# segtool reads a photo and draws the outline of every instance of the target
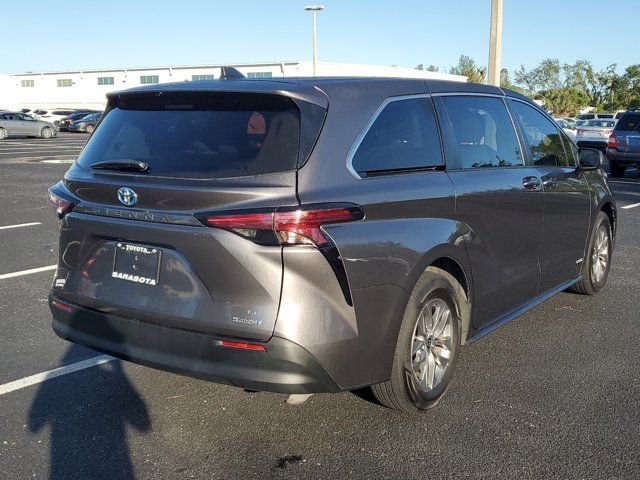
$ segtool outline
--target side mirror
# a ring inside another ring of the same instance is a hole
[[[601,167],[604,162],[604,156],[602,151],[595,149],[585,148],[581,148],[578,153],[579,161],[579,167],[583,170],[594,170]]]

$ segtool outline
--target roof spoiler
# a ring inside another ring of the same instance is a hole
[[[219,78],[221,80],[231,80],[246,79],[245,75],[235,68],[230,66],[221,66],[221,74]]]

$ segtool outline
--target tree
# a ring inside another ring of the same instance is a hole
[[[586,95],[583,91],[567,87],[563,87],[541,92],[537,97],[544,101],[544,107],[558,117],[569,116],[574,115],[580,111],[584,106],[588,104],[588,99]]]
[[[419,64],[416,68],[416,70],[426,71],[433,72],[438,72],[439,70],[440,69],[436,66],[432,64],[431,64],[426,67],[422,64]]]
[[[461,55],[458,62],[458,65],[450,68],[449,73],[452,74],[466,76],[469,82],[484,83],[486,76],[486,67],[478,67],[475,62],[471,57],[465,55]]]
[[[508,89],[516,91],[520,93],[524,93],[524,90],[520,87],[512,83],[510,79],[510,74],[506,68],[502,68],[500,75],[500,86]]]
[[[605,107],[612,110],[627,109],[640,109],[640,64],[634,64],[627,67],[624,74],[615,78],[612,83],[609,95],[605,103]]]
[[[565,85],[562,79],[562,70],[558,59],[543,59],[539,66],[527,71],[523,65],[515,73],[515,80],[517,84],[523,85],[528,92],[535,93],[542,91],[549,91],[561,88]]]
[[[605,102],[610,102],[611,98],[607,98],[617,77],[616,71],[616,64],[612,64],[599,71],[595,70],[589,61],[583,60],[578,60],[572,65],[564,65],[564,69],[567,86],[575,89],[584,91],[588,98],[588,104],[598,109],[604,108]]]

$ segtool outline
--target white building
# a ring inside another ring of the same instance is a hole
[[[148,68],[131,68],[96,70],[46,72],[36,73],[0,74],[0,109],[72,107],[102,108],[106,105],[105,93],[147,84],[214,79],[220,78],[222,64],[214,65],[183,66]],[[436,72],[430,72],[408,68],[354,64],[319,62],[317,68],[317,76],[369,76],[392,77],[433,78],[460,81],[466,81],[466,77]],[[284,61],[284,62],[240,64],[228,65],[236,68],[250,78],[312,76],[313,64],[308,61]]]

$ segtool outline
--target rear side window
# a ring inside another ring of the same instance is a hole
[[[393,100],[385,106],[376,118],[360,143],[352,159],[352,167],[361,176],[372,176],[382,174],[429,168],[442,165],[442,159],[439,135],[432,103],[430,99],[424,97]]]
[[[467,96],[444,96],[442,101],[458,155],[460,168],[504,167],[523,166],[523,158],[513,125],[503,101],[499,98]]]
[[[510,101],[510,105],[512,110],[519,121],[530,152],[533,165],[548,166],[574,166],[573,158],[571,160],[565,151],[561,137],[557,126],[541,113],[534,108],[521,102],[514,101]]]
[[[627,114],[620,119],[616,125],[615,130],[618,131],[640,131],[640,115],[631,115]]]
[[[120,160],[138,160],[149,164],[149,175],[188,178],[218,178],[246,176],[292,170],[297,166],[300,132],[300,112],[293,100],[283,96],[256,94],[185,94],[176,94],[123,96],[105,116],[78,158],[79,165],[86,168],[97,162]]]

